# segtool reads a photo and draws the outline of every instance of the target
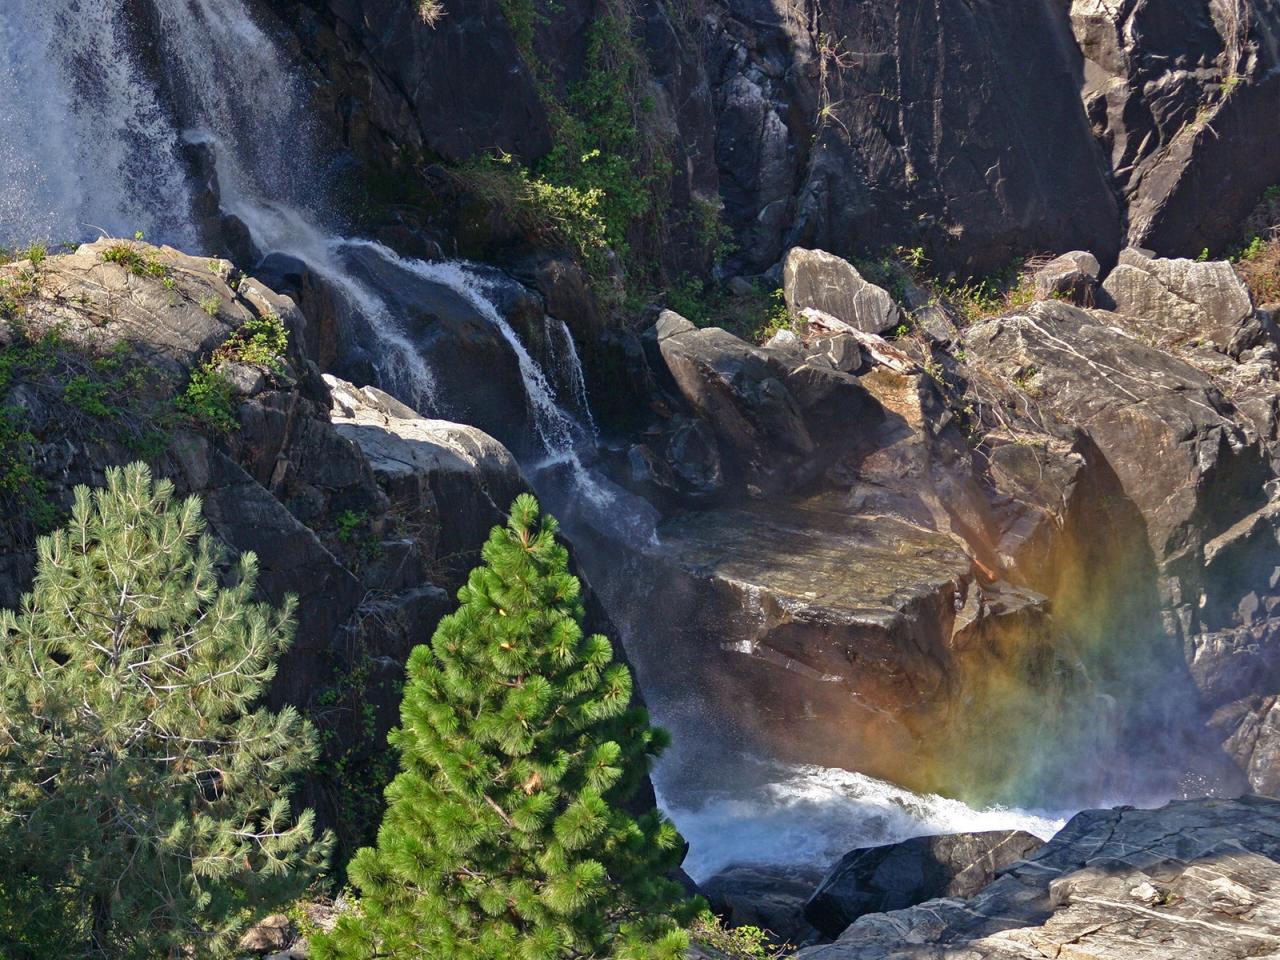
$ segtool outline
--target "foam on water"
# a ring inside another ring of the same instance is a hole
[[[662,805],[691,846],[684,868],[699,883],[734,864],[761,864],[825,868],[853,848],[896,842],[916,836],[974,831],[1019,829],[1047,839],[1057,832],[1073,812],[1031,811],[1001,807],[975,809],[959,801],[929,794],[918,794],[857,772],[813,766],[787,767],[744,758],[744,763],[759,765],[766,774],[760,783],[744,788],[738,783],[732,792],[708,791],[693,802],[668,799],[657,785]]]

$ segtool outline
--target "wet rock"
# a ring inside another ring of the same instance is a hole
[[[1119,315],[1047,302],[967,329],[963,346],[971,366],[1010,386],[1008,406],[1021,430],[1044,437],[1041,454],[1002,441],[992,462],[1001,468],[1000,481],[1022,506],[1006,503],[1003,551],[1016,557],[1030,584],[1052,593],[1051,578],[1066,568],[1080,585],[1054,603],[1060,620],[1069,625],[1081,601],[1113,619],[1109,624],[1081,620],[1071,628],[1088,647],[1123,629],[1145,669],[1127,669],[1122,661],[1093,667],[1095,680],[1105,678],[1133,705],[1135,726],[1154,731],[1146,757],[1134,762],[1172,770],[1197,755],[1206,766],[1192,778],[1231,790],[1236,774],[1217,765],[1226,754],[1203,742],[1211,729],[1241,769],[1253,770],[1255,788],[1270,782],[1253,760],[1254,741],[1233,734],[1239,728],[1260,729],[1259,698],[1276,691],[1276,676],[1259,665],[1270,645],[1261,607],[1243,624],[1240,604],[1253,592],[1260,598],[1275,589],[1267,581],[1280,559],[1262,484],[1270,477],[1269,457],[1251,422],[1224,397],[1219,378],[1129,333],[1137,323]],[[1062,538],[1043,522],[1060,510]],[[1089,530],[1108,529],[1105,546]],[[1182,700],[1180,711],[1161,706]]]
[[[824,251],[793,247],[785,258],[783,284],[788,309],[795,315],[808,308],[820,310],[857,329],[869,333],[880,333],[898,326],[903,318],[901,310],[886,291],[864,279],[849,262]]]
[[[662,651],[664,667],[683,680],[674,698],[696,696],[701,707],[735,719],[731,730],[745,743],[795,761],[847,767],[930,790],[960,773],[949,767],[939,733],[940,716],[957,737],[1008,735],[1003,721],[982,734],[983,685],[1047,667],[1054,661],[1043,597],[999,585],[981,586],[961,540],[878,512],[848,511],[836,498],[807,501],[771,499],[743,506],[676,514],[659,529],[663,563],[671,566],[661,600],[664,616],[679,627]],[[1054,692],[1042,692],[1042,710],[1050,713]]]
[[[669,435],[666,450],[666,457],[672,471],[677,475],[695,492],[707,494],[715,493],[724,485],[725,480],[720,451],[713,432],[703,420],[681,418]]]
[[[969,900],[937,899],[907,909],[864,915],[847,928],[835,943],[801,950],[800,960],[1036,960],[1048,956],[1077,956],[1108,960],[1164,960],[1169,957],[1237,960],[1269,954],[1280,941],[1280,918],[1275,891],[1280,878],[1280,800],[1251,796],[1233,800],[1179,801],[1157,810],[1092,810],[1078,814],[1050,841]]]
[[[805,905],[804,917],[828,937],[836,938],[860,916],[906,908],[938,897],[963,898],[974,896],[1006,869],[1031,855],[1044,841],[1022,831],[993,831],[913,838],[896,844],[854,850],[844,856],[831,870]]]
[[[737,865],[722,871],[701,885],[700,891],[710,902],[714,911],[727,918],[726,922],[732,926],[754,926],[769,932],[776,940],[796,944],[808,940],[815,932],[804,914],[804,905],[817,879],[814,871],[798,868],[790,869],[768,865],[761,866]]]

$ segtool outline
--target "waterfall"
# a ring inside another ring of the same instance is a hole
[[[140,72],[132,52],[136,47],[135,27],[115,3],[62,0],[5,0],[0,6],[0,217],[0,244],[13,245],[38,240],[58,242],[99,234],[131,236],[137,229],[189,248],[196,242],[190,219],[192,199],[181,157],[181,141],[154,83],[140,81]]]
[[[582,418],[593,442],[599,443],[599,431],[589,404],[584,372],[571,331],[566,323],[562,320],[546,316],[544,320],[544,333],[547,342],[548,364],[566,379],[568,393],[575,401],[577,414]]]
[[[80,239],[102,232],[127,237],[135,232],[197,252],[209,225],[200,221],[192,158],[213,163],[221,215],[240,221],[259,255],[283,254],[300,261],[335,294],[344,336],[366,351],[379,384],[429,416],[448,417],[454,400],[440,388],[443,370],[435,370],[392,293],[429,284],[463,301],[496,332],[515,360],[527,400],[529,428],[540,449],[524,463],[541,495],[584,544],[578,553],[587,568],[588,539],[604,544],[593,567],[628,647],[643,645],[654,610],[633,610],[618,598],[637,592],[617,554],[642,554],[654,541],[655,509],[643,499],[619,489],[591,468],[599,439],[572,334],[560,319],[544,318],[547,369],[539,364],[497,303],[494,271],[462,261],[427,262],[402,256],[381,244],[354,236],[326,204],[327,160],[309,114],[307,90],[288,58],[243,0],[149,0],[155,24],[133,23],[118,0],[2,0],[0,24],[0,243]],[[924,798],[856,774],[812,768],[784,768],[742,758],[729,795],[720,788],[690,792],[678,788],[679,747],[654,778],[666,805],[693,843],[691,868],[700,877],[736,859],[790,862],[836,855],[855,841],[885,841],[934,830],[1017,825],[1048,833],[1053,821],[1015,811],[976,811],[942,798]],[[656,714],[695,755],[701,729],[653,704]],[[750,784],[740,778],[751,763],[761,764]],[[483,370],[475,370],[475,390],[487,389]]]

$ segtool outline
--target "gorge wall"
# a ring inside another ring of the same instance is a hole
[[[310,62],[327,128],[365,165],[452,163],[497,149],[534,162],[553,148],[547,98],[563,100],[583,74],[591,24],[618,7],[648,61],[641,127],[670,157],[668,262],[676,275],[691,270],[690,253],[702,254],[689,210],[696,199],[721,208],[735,248],[721,267],[728,274],[764,273],[797,243],[851,256],[892,246],[923,247],[939,268],[981,273],[1033,253],[1089,248],[1108,264],[1126,242],[1185,257],[1230,243],[1263,189],[1280,179],[1273,119],[1278,70],[1275,5],[1243,0],[1025,3],[1013,10],[1004,2],[822,3],[802,0],[616,4],[599,0],[568,0],[551,11],[514,4],[444,2],[430,25],[402,0],[259,0],[297,33],[299,53]]]
[[[655,710],[694,748],[664,786],[730,782],[737,750],[856,770],[978,801],[1067,803],[1278,787],[1276,356],[1273,305],[1250,297],[1227,263],[1168,259],[1228,247],[1265,189],[1280,180],[1273,3],[1051,2],[780,3],[442,2],[429,23],[409,0],[139,0],[89,19],[64,2],[32,33],[14,26],[35,0],[20,0],[0,17],[0,68],[42,75],[63,93],[28,111],[15,84],[0,91],[0,114],[22,133],[0,151],[0,232],[8,242],[134,233],[228,259],[210,262],[127,242],[155,276],[104,258],[108,245],[4,267],[22,317],[69,328],[98,352],[59,351],[60,379],[4,382],[5,402],[30,420],[20,442],[52,504],[138,450],[208,503],[212,526],[233,547],[263,554],[267,592],[303,594],[305,618],[275,695],[335,717],[334,759],[375,764],[405,650],[429,635],[480,536],[526,481],[562,516],[610,632],[620,632]],[[584,272],[572,244],[551,239],[487,200],[471,162],[500,150],[526,175],[556,151],[562,104],[601,76],[596,25],[620,21],[641,56],[633,114],[656,203],[634,218],[626,238],[668,286],[626,289],[621,255]],[[111,434],[67,398],[68,383],[114,345],[167,374],[161,406],[237,328],[270,313],[284,318],[294,338],[287,372],[237,371],[236,428],[214,438],[164,420],[171,435]],[[1071,282],[977,320],[947,311],[900,265],[883,289],[819,248],[852,256],[905,247],[943,277],[989,270],[1034,253],[1087,249],[1059,271]],[[795,332],[761,346],[657,308],[686,279],[784,283]],[[30,504],[9,516],[0,579],[6,604],[26,586],[37,517]]]

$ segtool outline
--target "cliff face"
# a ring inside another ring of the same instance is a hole
[[[938,266],[981,272],[1033,253],[1085,247],[1108,263],[1126,241],[1185,257],[1235,240],[1240,220],[1280,174],[1273,113],[1280,14],[1273,4],[1241,0],[1027,3],[1011,16],[1006,3],[939,0],[910,4],[740,0],[671,6],[642,0],[624,10],[647,63],[644,135],[664,144],[670,159],[669,263],[683,273],[691,244],[690,204],[695,197],[721,205],[736,248],[725,263],[731,274],[767,271],[791,245],[816,246],[846,255],[897,245],[925,248]],[[582,74],[590,26],[609,6],[595,0],[570,0],[531,19],[527,44],[497,3],[442,3],[443,15],[428,25],[402,0],[259,0],[299,37],[299,52],[312,63],[325,122],[361,162],[387,168],[406,157],[453,162],[498,149],[534,162],[554,146],[544,89],[561,96]]]

